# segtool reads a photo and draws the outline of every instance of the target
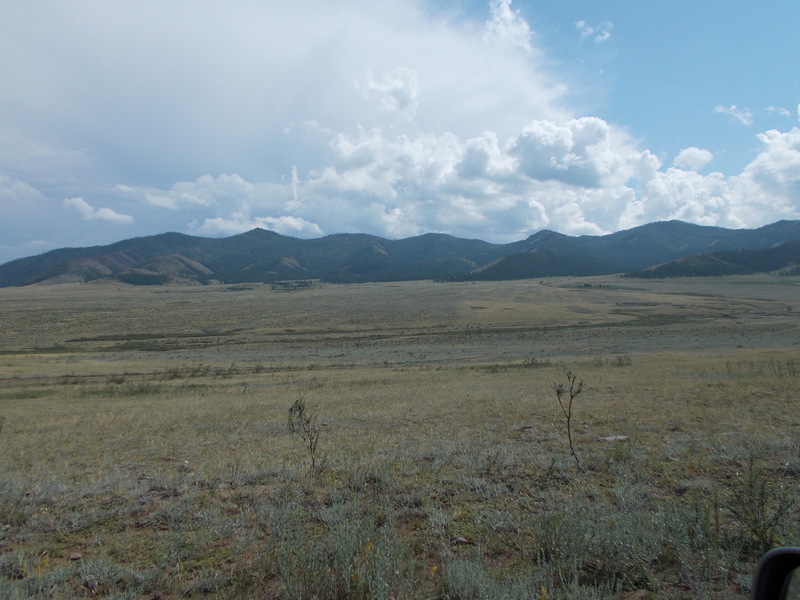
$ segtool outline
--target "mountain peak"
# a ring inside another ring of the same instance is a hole
[[[243,237],[260,238],[264,239],[268,238],[287,237],[276,232],[262,228],[258,227],[239,234],[233,237]]]

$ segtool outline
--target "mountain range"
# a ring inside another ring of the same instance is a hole
[[[269,282],[315,278],[340,283],[426,279],[459,281],[517,279],[565,275],[582,276],[619,273],[642,277],[714,275],[782,270],[796,274],[800,259],[800,221],[781,221],[756,229],[730,229],[696,225],[678,221],[661,221],[602,236],[570,236],[544,230],[518,242],[499,244],[432,233],[394,241],[367,234],[337,234],[309,240],[295,238],[260,229],[225,238],[208,238],[172,233],[134,238],[107,245],[82,248],[65,248],[0,264],[0,287],[66,282],[113,281],[140,285]]]

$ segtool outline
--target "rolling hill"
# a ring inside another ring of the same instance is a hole
[[[640,271],[702,254],[762,250],[800,239],[800,221],[782,221],[753,230],[734,230],[671,221],[658,222],[607,235],[573,237],[550,231],[541,231],[524,240],[508,244],[497,244],[432,233],[396,241],[365,234],[337,234],[307,241],[259,229],[226,238],[207,238],[171,233],[129,239],[104,246],[60,249],[0,265],[0,287],[66,282],[110,281],[141,285],[267,282],[302,279],[320,279],[341,283],[425,279],[452,280],[491,280],[533,278],[560,275],[582,276]],[[765,257],[751,259],[773,265]]]

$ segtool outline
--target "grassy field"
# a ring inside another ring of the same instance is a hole
[[[0,289],[0,598],[232,598],[373,599],[746,598],[757,557],[772,546],[800,544],[798,489],[800,482],[800,280],[768,276],[650,281],[606,277],[465,284],[410,282],[274,290],[270,285],[152,288],[85,284]],[[553,388],[560,383],[568,388],[568,371],[584,382],[569,424],[576,455],[570,453],[566,419]],[[293,430],[286,425],[292,405],[305,408]]]

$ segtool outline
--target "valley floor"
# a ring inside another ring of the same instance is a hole
[[[772,545],[800,543],[797,496],[800,479],[800,420],[796,408],[800,378],[800,283],[794,278],[762,277],[634,281],[615,277],[447,284],[427,282],[314,286],[287,292],[262,285],[151,288],[84,284],[0,289],[0,598],[520,598],[745,598],[757,557]],[[569,384],[568,372],[584,382],[568,427],[553,387]],[[292,405],[305,409],[293,432],[286,424]]]

